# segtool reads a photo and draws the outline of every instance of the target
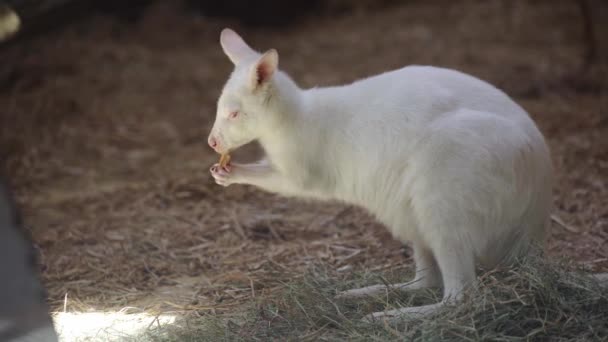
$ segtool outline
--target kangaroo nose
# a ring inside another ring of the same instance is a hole
[[[209,146],[213,148],[214,149],[216,148],[218,144],[216,138],[212,136],[210,138],[209,136],[208,142]]]

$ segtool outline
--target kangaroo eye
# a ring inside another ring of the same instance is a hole
[[[235,112],[231,112],[229,115],[229,118],[233,119],[237,117],[239,114],[239,112],[237,111],[233,111]]]

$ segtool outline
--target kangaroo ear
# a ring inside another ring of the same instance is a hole
[[[236,65],[245,58],[255,56],[257,53],[250,47],[247,44],[236,32],[228,28],[222,30],[220,37],[220,43],[222,47],[224,52],[235,65]]]
[[[278,67],[278,58],[279,60],[278,52],[274,49],[270,49],[261,56],[253,65],[251,71],[251,75],[250,79],[252,88],[255,89],[269,82],[276,71]]]

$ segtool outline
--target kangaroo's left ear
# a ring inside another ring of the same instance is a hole
[[[243,60],[253,57],[259,54],[252,49],[236,32],[226,27],[221,33],[220,38],[220,43],[222,47],[224,52],[235,65],[239,64]]]
[[[274,49],[270,49],[261,56],[253,65],[251,70],[250,81],[252,89],[256,89],[268,83],[278,68],[278,58],[279,60],[278,52]]]

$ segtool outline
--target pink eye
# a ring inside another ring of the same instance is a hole
[[[229,115],[229,118],[233,119],[237,117],[239,113],[240,112],[235,111],[233,113],[232,111]]]

